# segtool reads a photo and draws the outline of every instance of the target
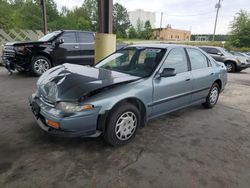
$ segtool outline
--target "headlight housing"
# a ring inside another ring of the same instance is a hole
[[[82,105],[78,103],[66,102],[59,102],[56,106],[56,108],[63,111],[67,113],[70,113],[79,112],[83,110],[89,110],[94,108],[94,106],[90,104],[84,104]]]
[[[17,51],[21,52],[25,50],[25,46],[16,46],[13,48]]]

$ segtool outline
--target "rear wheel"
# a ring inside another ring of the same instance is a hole
[[[227,72],[235,72],[236,68],[234,63],[232,62],[227,62],[226,64]]]
[[[42,75],[43,73],[51,68],[51,63],[49,59],[43,56],[37,56],[32,59],[31,66],[30,70],[33,75],[38,76]]]
[[[105,130],[103,135],[106,142],[114,146],[123,145],[129,143],[135,136],[137,129],[140,125],[141,121],[141,118],[139,110],[132,104],[128,103],[122,103],[122,104],[114,108],[111,112],[107,119],[106,126]]]
[[[218,100],[220,91],[220,87],[219,86],[217,83],[214,83],[210,89],[210,91],[206,99],[206,102],[202,105],[206,108],[213,108],[216,104]]]

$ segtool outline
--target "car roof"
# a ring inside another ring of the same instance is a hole
[[[80,30],[60,30],[58,31],[65,32],[83,32],[94,33],[92,31],[88,31]]]
[[[221,47],[213,46],[199,46],[199,48],[214,48],[219,49]]]
[[[183,47],[194,48],[198,49],[197,47],[189,45],[176,44],[162,43],[146,43],[142,44],[137,44],[126,46],[129,47],[140,47],[155,48],[162,48],[164,49],[178,47]]]

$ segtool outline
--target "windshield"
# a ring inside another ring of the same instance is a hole
[[[37,41],[44,41],[45,42],[50,40],[57,36],[57,35],[61,33],[61,31],[57,31],[50,33],[44,36]]]
[[[132,47],[134,48],[127,48],[119,51],[113,54],[102,61],[96,65],[97,68],[101,68],[111,70],[128,74],[135,76],[142,77],[147,77],[151,75],[158,65],[159,63],[162,59],[166,51],[166,49],[154,48],[138,48]]]
[[[227,56],[232,56],[234,54],[232,54],[224,48],[219,48],[222,53]]]

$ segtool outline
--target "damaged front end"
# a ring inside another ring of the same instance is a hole
[[[53,68],[43,74],[39,79],[37,83],[37,90],[30,99],[30,104],[34,115],[40,127],[48,132],[52,130],[54,131],[50,133],[58,133],[64,136],[96,136],[100,134],[97,128],[99,113],[102,107],[86,102],[86,99],[92,96],[117,86],[140,79],[137,77],[128,75],[107,70],[90,67],[86,67],[77,65],[64,64]]]

